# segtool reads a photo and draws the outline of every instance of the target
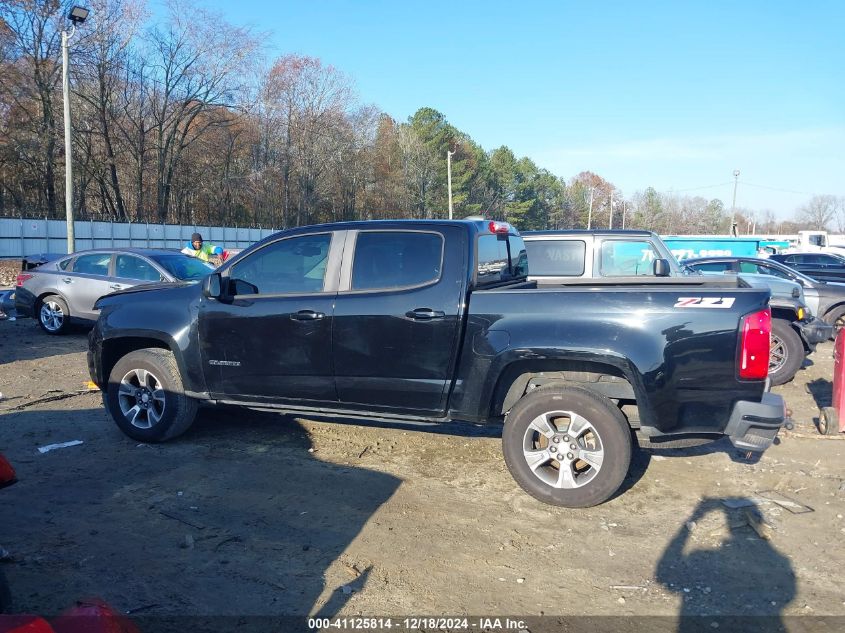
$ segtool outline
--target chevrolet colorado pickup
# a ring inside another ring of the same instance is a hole
[[[559,506],[584,507],[604,502],[618,490],[628,470],[632,452],[632,428],[653,440],[728,436],[738,449],[761,452],[770,446],[784,422],[784,401],[768,391],[767,377],[771,322],[767,291],[742,287],[718,277],[587,280],[540,288],[527,280],[529,262],[522,237],[505,222],[465,221],[375,221],[303,227],[277,233],[245,250],[199,283],[140,287],[114,293],[97,301],[100,316],[89,337],[88,365],[92,379],[103,391],[105,405],[118,426],[135,441],[160,442],[177,436],[190,427],[200,403],[268,408],[299,415],[356,417],[437,422],[456,420],[503,423],[502,442],[505,463],[518,484],[536,499]]]

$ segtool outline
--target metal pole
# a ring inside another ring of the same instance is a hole
[[[591,228],[591,222],[593,203],[593,188],[591,188],[590,191],[589,209],[588,214],[588,224],[587,229],[590,230]]]
[[[455,152],[447,150],[447,172],[448,194],[448,201],[449,219],[452,220],[453,218],[453,206],[452,191],[451,168],[451,157]]]
[[[73,207],[72,151],[71,135],[69,75],[68,71],[69,63],[69,49],[68,42],[75,30],[75,25],[69,34],[66,30],[62,30],[62,75],[64,107],[65,172],[65,198],[67,233],[67,252],[72,253],[75,249]]]
[[[733,194],[732,209],[731,234],[734,236],[737,236],[736,218],[736,214],[735,209],[738,178],[740,174],[740,170],[734,170],[733,174],[735,178],[735,182]]]
[[[613,193],[612,191],[610,195],[609,216],[609,229],[613,229]]]
[[[622,223],[622,227],[623,231],[625,229],[626,211],[626,204],[624,200],[623,201],[623,208]]]

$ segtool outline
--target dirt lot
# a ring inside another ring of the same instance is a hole
[[[0,543],[11,555],[0,565],[13,589],[13,611],[54,614],[86,596],[99,596],[133,617],[188,615],[539,615],[845,615],[845,547],[845,440],[818,436],[811,426],[819,405],[830,401],[833,345],[822,345],[793,383],[781,388],[799,426],[755,464],[738,463],[724,444],[661,454],[639,452],[623,493],[604,505],[583,511],[545,507],[519,490],[505,469],[496,432],[474,426],[427,427],[312,421],[265,413],[219,409],[205,409],[189,433],[168,445],[140,445],[123,436],[103,411],[98,392],[86,393],[86,331],[50,338],[27,319],[0,323],[0,450],[17,466],[20,483],[1,492]],[[798,514],[765,498],[773,490],[814,510]],[[36,448],[73,439],[84,443],[42,454]]]

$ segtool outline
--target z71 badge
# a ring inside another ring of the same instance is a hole
[[[735,297],[679,297],[674,307],[682,308],[729,308],[734,305]]]

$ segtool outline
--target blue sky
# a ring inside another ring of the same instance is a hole
[[[269,59],[287,52],[315,56],[345,72],[354,80],[360,99],[403,121],[420,107],[431,106],[488,150],[503,145],[566,178],[590,169],[616,184],[627,196],[647,187],[720,198],[730,206],[734,168],[741,171],[736,205],[760,211],[768,209],[784,220],[814,194],[845,194],[845,2],[606,2],[343,0],[242,0],[202,2],[235,23],[250,25],[269,33],[265,51]]]

